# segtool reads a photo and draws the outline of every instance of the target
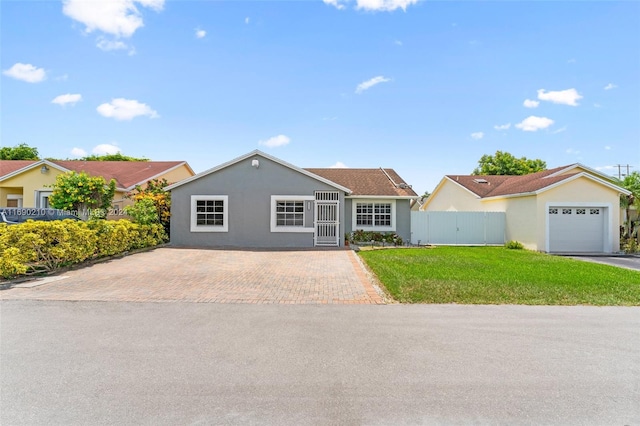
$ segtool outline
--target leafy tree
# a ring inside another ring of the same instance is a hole
[[[4,147],[0,148],[0,160],[38,160],[39,158],[38,149],[34,147],[31,147],[24,143],[23,143],[13,147]]]
[[[138,186],[126,196],[134,201],[134,205],[125,207],[125,212],[131,216],[137,222],[143,224],[159,223],[162,224],[167,234],[169,233],[170,217],[170,207],[171,205],[170,192],[163,190],[170,183],[165,179],[155,179],[147,182],[145,187]]]
[[[113,178],[108,184],[103,177],[97,176],[90,176],[84,172],[79,173],[72,171],[67,173],[58,175],[54,184],[52,185],[53,191],[49,198],[49,202],[52,207],[57,209],[72,210],[78,211],[79,217],[105,218],[107,211],[111,206],[115,193],[116,183]]]
[[[149,158],[138,158],[124,155],[118,152],[119,153],[111,154],[97,155],[95,154],[81,158],[77,161],[149,161]]]
[[[637,230],[635,230],[630,216],[630,210],[633,205],[636,209],[640,209],[640,173],[636,171],[629,174],[620,182],[620,186],[632,192],[630,195],[622,195],[620,201],[621,208],[625,209],[626,217],[624,225],[624,237],[630,237],[634,235],[634,230],[637,235]]]
[[[524,175],[541,171],[546,170],[546,162],[539,159],[532,160],[525,157],[517,158],[508,152],[496,151],[495,155],[483,155],[478,162],[479,167],[473,170],[472,175]]]

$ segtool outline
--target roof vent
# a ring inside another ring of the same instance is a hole
[[[478,179],[474,179],[475,182],[478,183],[482,184],[486,184],[490,183],[485,179],[479,178]]]

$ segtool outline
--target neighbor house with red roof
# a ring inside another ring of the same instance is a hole
[[[175,246],[220,247],[292,247],[343,246],[346,234],[359,229],[384,233],[394,233],[409,241],[411,229],[410,203],[418,194],[391,168],[301,168],[260,151],[256,150],[167,187],[172,196],[171,244]]]
[[[72,171],[79,172],[85,172],[92,176],[103,176],[108,183],[113,178],[116,183],[116,191],[113,203],[114,209],[119,209],[132,202],[124,196],[138,185],[144,187],[149,180],[156,179],[166,179],[170,184],[191,176],[195,174],[186,161],[97,161],[63,160],[0,160],[0,207],[43,208],[49,208],[48,198],[58,175]]]
[[[434,212],[438,211],[461,212],[505,212],[505,239],[519,241],[527,248],[538,251],[562,253],[609,253],[619,251],[620,195],[630,193],[616,184],[613,178],[581,164],[573,164],[522,176],[508,176],[446,175],[420,208],[421,211]]]

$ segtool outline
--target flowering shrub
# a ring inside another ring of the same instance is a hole
[[[167,238],[161,225],[138,225],[125,220],[117,221],[93,221],[85,222],[64,220],[62,221],[29,221],[16,225],[0,224],[0,275],[6,278],[18,275],[52,271],[58,268],[89,260],[122,253],[130,250],[154,246],[163,243]]]

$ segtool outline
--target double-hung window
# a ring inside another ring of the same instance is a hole
[[[313,227],[305,227],[306,215],[312,213],[311,207],[313,197],[305,196],[292,196],[288,195],[284,196],[273,195],[271,198],[271,232],[313,232]]]
[[[378,201],[369,200],[358,201],[354,200],[353,225],[354,229],[363,229],[388,231],[395,230],[395,202],[390,200]]]
[[[213,196],[209,195],[193,195],[191,198],[191,232],[228,232],[228,196],[218,195]]]

